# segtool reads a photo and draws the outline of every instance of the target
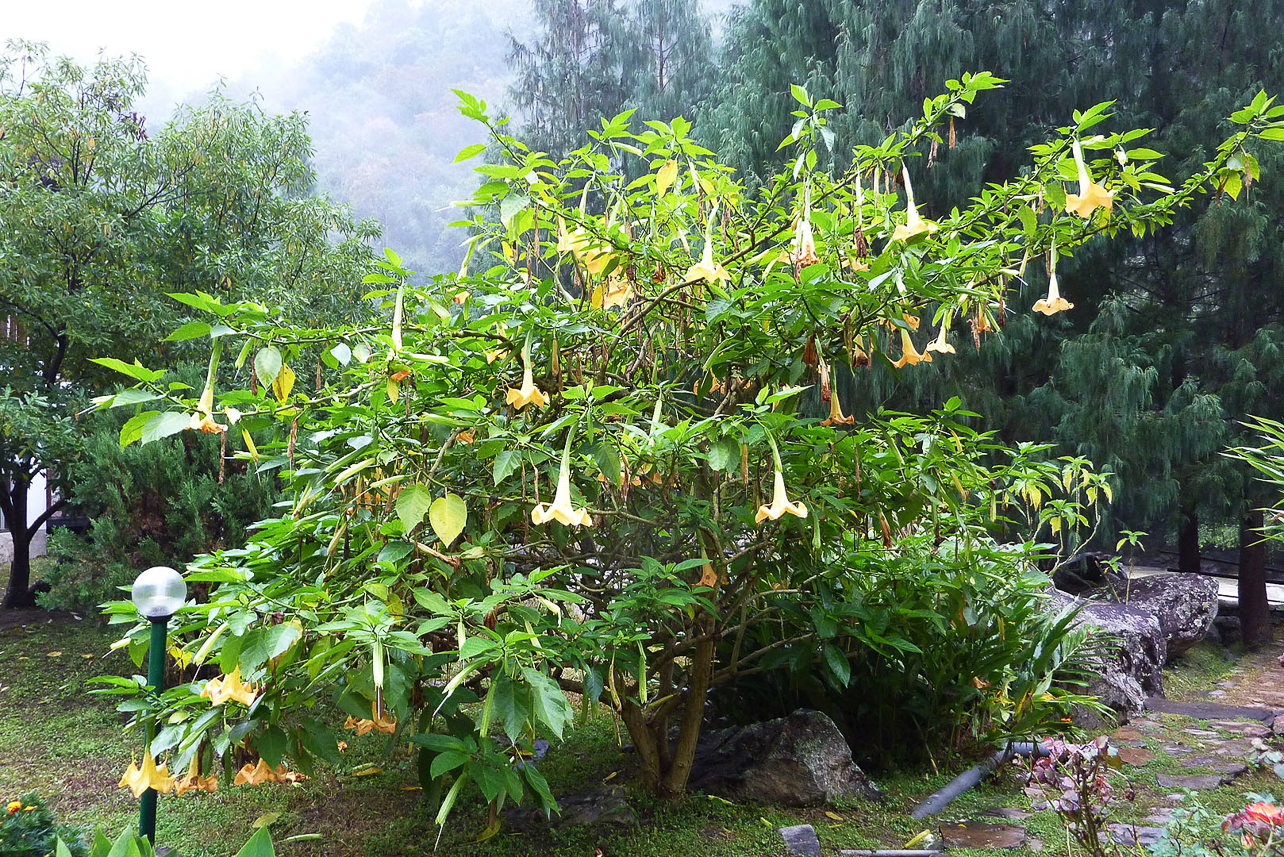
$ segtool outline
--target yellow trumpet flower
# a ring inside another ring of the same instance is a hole
[[[586,508],[574,509],[571,498],[569,463],[571,439],[568,437],[564,450],[559,472],[559,477],[554,500],[551,504],[546,503],[536,505],[531,514],[532,522],[538,526],[554,519],[566,526],[592,526],[592,517]]]
[[[774,492],[771,504],[765,504],[760,506],[755,517],[755,524],[761,524],[765,519],[777,520],[787,513],[806,519],[808,512],[806,505],[800,501],[792,502],[788,499],[778,449],[773,438],[768,434],[767,436],[772,448],[774,471]]]
[[[828,418],[822,421],[821,425],[827,426],[842,425],[850,425],[854,423],[854,416],[849,416],[842,413],[838,395],[835,391],[831,391],[830,400],[830,412]]]
[[[568,233],[564,221],[559,220],[557,252],[569,252],[580,261],[591,275],[599,275],[616,255],[608,250],[592,245],[593,240],[583,228],[579,227]]]
[[[356,729],[358,736],[362,736],[373,730],[385,734],[394,734],[397,721],[388,712],[379,710],[376,702],[372,701],[371,710],[371,719],[359,719],[349,716],[344,723],[344,729]]]
[[[175,784],[174,778],[169,776],[167,765],[163,763],[157,766],[149,750],[145,750],[144,761],[140,769],[133,761],[122,777],[119,783],[120,787],[129,788],[136,798],[140,797],[149,788],[161,793],[166,793],[172,790]]]
[[[593,293],[593,306],[608,310],[614,307],[626,307],[631,300],[634,294],[632,285],[626,277],[621,276],[617,273],[612,273],[604,286],[600,286]]]
[[[901,327],[902,349],[902,357],[893,363],[894,367],[900,368],[906,365],[916,365],[921,362],[932,362],[932,357],[930,353],[921,353],[917,352],[907,329]]]
[[[258,691],[257,687],[242,681],[238,666],[231,674],[209,680],[201,692],[201,696],[209,699],[214,706],[222,705],[230,699],[238,701],[247,706],[251,706],[257,697]]]
[[[936,231],[939,227],[935,222],[922,219],[918,213],[907,168],[903,167],[902,171],[907,197],[907,218],[906,223],[896,227],[891,240],[909,242]]]
[[[937,339],[927,345],[926,352],[932,352],[953,354],[956,353],[955,348],[947,342],[946,337],[948,329],[946,322],[943,319],[938,335]]]
[[[203,777],[199,776],[199,754],[194,754],[189,769],[185,776],[175,781],[174,792],[177,797],[190,790],[212,792],[217,791],[218,781],[216,776]]]
[[[688,269],[685,278],[688,281],[703,280],[711,283],[720,282],[724,284],[730,281],[730,275],[722,265],[714,262],[713,255],[713,227],[717,212],[716,204],[710,215],[706,233],[701,261]]]
[[[506,402],[519,410],[532,403],[539,407],[546,407],[550,398],[535,386],[529,356],[529,342],[522,352],[522,358],[524,367],[521,387],[517,389],[510,388],[507,392]]]
[[[233,786],[248,785],[255,785],[274,782],[278,781],[277,774],[261,757],[256,764],[247,763],[239,770],[234,780]],[[284,775],[284,765],[279,765],[278,770]]]
[[[1084,160],[1080,144],[1077,140],[1072,142],[1072,151],[1077,167],[1079,186],[1079,194],[1067,194],[1065,211],[1083,218],[1088,219],[1097,208],[1103,208],[1109,213],[1113,203],[1114,191],[1108,191],[1102,186],[1092,181],[1089,171]]]
[[[1049,276],[1049,289],[1046,298],[1038,300],[1032,307],[1033,311],[1042,313],[1049,316],[1065,310],[1072,309],[1074,305],[1061,297],[1055,271]]]

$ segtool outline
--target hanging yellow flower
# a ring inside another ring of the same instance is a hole
[[[916,365],[921,362],[932,362],[932,357],[930,353],[921,353],[917,352],[907,329],[901,327],[900,331],[902,340],[902,357],[893,363],[894,367],[900,368],[906,365]]]
[[[948,330],[948,317],[942,320],[937,339],[927,345],[926,350],[928,352],[955,354],[955,347],[948,343],[946,337]]]
[[[907,218],[906,223],[896,227],[891,240],[910,242],[937,231],[939,227],[935,222],[922,219],[918,213],[907,168],[903,167],[902,171],[907,197]]]
[[[755,517],[755,524],[761,524],[765,519],[777,520],[787,513],[806,519],[808,513],[807,506],[800,501],[792,502],[788,500],[782,469],[782,465],[778,449],[773,438],[768,434],[767,436],[772,449],[774,472],[774,492],[771,504],[765,504],[760,506]]]
[[[541,525],[553,519],[567,526],[592,526],[592,517],[586,508],[574,509],[571,498],[569,463],[571,440],[568,435],[559,471],[559,477],[554,500],[551,504],[546,503],[536,505],[531,514],[532,523]]]
[[[377,701],[372,701],[371,710],[371,719],[359,719],[349,716],[344,723],[344,728],[357,730],[357,736],[362,736],[371,731],[377,731],[384,734],[393,734],[396,729],[396,720],[386,711],[380,710]]]
[[[1072,309],[1074,305],[1061,297],[1055,271],[1049,275],[1049,289],[1046,298],[1038,300],[1032,307],[1033,311],[1042,313],[1049,316],[1065,310]]]
[[[831,391],[830,398],[830,410],[828,418],[822,421],[821,425],[827,426],[842,425],[850,425],[854,423],[854,416],[849,416],[842,413],[840,402],[836,391]]]
[[[258,693],[258,688],[242,681],[240,675],[238,666],[231,674],[209,680],[201,693],[202,697],[210,699],[212,705],[219,706],[230,700],[239,701],[248,707],[254,703]]]
[[[247,763],[239,770],[234,780],[233,786],[248,785],[255,785],[274,782],[278,782],[277,773],[261,757],[256,764]],[[279,765],[278,769],[283,775],[285,771],[284,765]]]
[[[616,254],[595,245],[593,240],[583,228],[579,227],[568,233],[564,221],[559,218],[557,251],[563,253],[569,252],[582,263],[589,274],[596,275],[601,273]]]
[[[120,787],[129,788],[136,798],[141,797],[144,792],[150,788],[160,793],[167,793],[175,787],[174,778],[170,777],[165,763],[157,766],[149,750],[145,750],[144,762],[140,769],[133,761],[127,769],[119,783]]]
[[[516,410],[520,410],[529,404],[534,404],[539,407],[546,407],[550,398],[535,386],[529,356],[529,341],[522,351],[523,371],[523,380],[520,388],[516,389],[510,388],[507,392],[506,404],[514,406]]]
[[[634,294],[632,285],[626,277],[620,275],[618,271],[612,273],[607,279],[606,283],[594,290],[592,303],[594,307],[608,310],[614,307],[626,307],[631,300]]]
[[[199,773],[199,753],[193,755],[189,769],[185,776],[175,781],[174,792],[176,796],[180,796],[189,790],[211,792],[216,792],[218,785],[217,776],[201,777]]]
[[[1085,219],[1090,217],[1097,208],[1103,208],[1108,212],[1112,209],[1114,191],[1108,191],[1102,186],[1093,182],[1084,159],[1080,144],[1077,140],[1072,142],[1072,151],[1077,167],[1079,186],[1079,194],[1066,194],[1066,212],[1074,214]]]
[[[713,255],[713,229],[717,212],[716,204],[710,215],[704,243],[701,261],[688,269],[685,278],[688,282],[703,280],[711,283],[720,282],[724,284],[730,281],[730,275],[722,265],[714,262]]]

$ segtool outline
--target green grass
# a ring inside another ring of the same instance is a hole
[[[1171,662],[1164,670],[1164,683],[1166,695],[1175,698],[1201,691],[1212,690],[1217,682],[1225,679],[1235,667],[1235,661],[1227,658],[1225,648],[1204,640]]]
[[[608,857],[732,857],[785,854],[776,828],[787,824],[812,823],[828,856],[840,848],[899,847],[921,831],[945,821],[981,818],[986,810],[1001,807],[1031,808],[1019,766],[1010,766],[954,802],[940,818],[917,823],[908,817],[912,807],[973,762],[967,758],[938,759],[941,770],[900,770],[875,778],[884,792],[880,801],[852,800],[830,808],[787,809],[746,806],[695,794],[675,804],[652,798],[639,790],[632,756],[619,748],[627,739],[608,715],[579,725],[539,763],[555,792],[565,794],[609,782],[624,787],[641,823],[635,830],[621,831],[505,827],[488,841],[476,842],[487,821],[478,793],[466,791],[442,836],[437,854],[449,857],[587,857],[599,848]],[[110,652],[111,629],[65,619],[0,632],[0,800],[32,790],[44,797],[61,822],[117,831],[136,822],[136,801],[116,783],[141,740],[123,733],[124,719],[106,699],[89,694],[88,678],[105,673],[129,675],[139,671],[122,652]],[[417,791],[412,754],[404,746],[389,753],[389,739],[374,732],[360,738],[349,732],[343,765],[294,786],[221,787],[217,793],[161,797],[157,841],[179,846],[185,857],[230,857],[250,835],[256,818],[276,816],[270,825],[280,854],[325,857],[423,855],[438,837],[434,814]],[[1119,805],[1117,821],[1139,821],[1155,807],[1168,805],[1153,776],[1158,772],[1192,773],[1187,762],[1163,752],[1163,737],[1147,733],[1147,745],[1157,756],[1147,767],[1128,770],[1139,791],[1136,803]],[[1201,794],[1204,803],[1222,813],[1242,807],[1244,791],[1284,792],[1284,784],[1269,773],[1250,772],[1232,785]],[[1225,676],[1233,666],[1197,647],[1178,672],[1183,687],[1205,687]],[[1030,835],[1042,841],[1046,857],[1068,854],[1062,822],[1047,809],[1023,821]],[[1000,851],[951,849],[959,857],[999,857]],[[1162,721],[1176,730],[1199,721],[1165,715]],[[1001,852],[1009,857],[1034,857],[1032,849]],[[381,769],[371,777],[352,774],[371,764]],[[319,839],[285,841],[292,837],[316,835]]]

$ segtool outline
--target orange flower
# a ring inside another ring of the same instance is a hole
[[[1269,802],[1256,802],[1245,807],[1244,814],[1250,818],[1275,826],[1284,825],[1284,810]]]
[[[902,357],[893,363],[894,367],[901,368],[906,365],[916,365],[921,362],[932,362],[932,357],[930,353],[921,353],[917,352],[907,329],[901,327],[902,349]]]
[[[234,780],[234,786],[245,785],[255,785],[277,781],[275,772],[261,757],[256,765],[248,763],[241,768]],[[285,766],[279,766],[283,771]]]
[[[199,754],[194,754],[190,766],[186,775],[175,782],[174,792],[177,797],[190,790],[212,792],[217,791],[218,781],[216,776],[203,777],[199,776]]]
[[[7,805],[7,810],[8,814],[13,814],[23,809],[22,801],[14,800]]]

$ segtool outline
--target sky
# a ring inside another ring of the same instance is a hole
[[[293,64],[320,46],[339,23],[358,23],[374,0],[221,0],[216,4],[163,0],[59,0],[40,2],[0,1],[0,43],[13,37],[48,42],[54,54],[69,54],[82,61],[93,59],[103,47],[111,55],[139,54],[147,61],[150,100],[178,101],[191,94],[204,92],[222,76],[234,81],[259,68],[268,69]]]

